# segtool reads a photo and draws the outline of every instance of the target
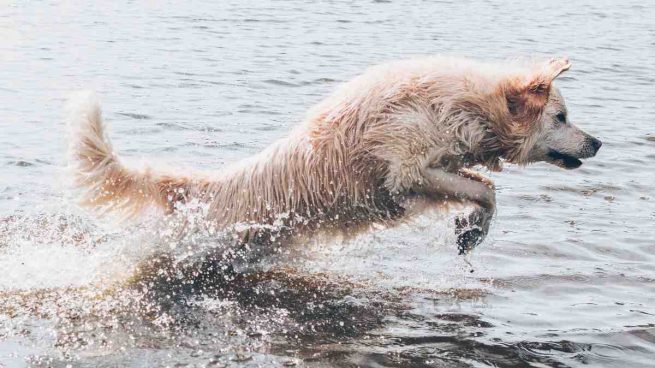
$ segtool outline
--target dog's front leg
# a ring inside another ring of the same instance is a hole
[[[467,216],[458,216],[455,220],[458,250],[460,255],[466,254],[466,253],[474,248],[482,242],[488,233],[495,209],[496,208],[484,208],[480,206],[478,206]]]
[[[464,177],[481,183],[485,185],[490,189],[493,200],[490,206],[485,207],[481,206],[477,206],[467,217],[459,216],[455,219],[457,242],[460,255],[465,254],[483,241],[487,234],[495,211],[495,187],[493,181],[483,175],[468,169],[460,169],[458,174]]]
[[[473,171],[463,169],[456,173],[448,172],[438,168],[426,168],[423,172],[423,177],[414,190],[419,193],[436,199],[455,200],[472,203],[477,207],[467,218],[459,217],[456,220],[457,243],[460,254],[464,254],[482,242],[488,231],[495,209],[495,188],[491,180]]]

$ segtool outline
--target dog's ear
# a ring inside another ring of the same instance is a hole
[[[505,96],[510,114],[517,120],[526,123],[535,119],[541,112],[547,102],[553,80],[562,73],[570,68],[571,64],[567,58],[553,58],[547,62],[535,66],[527,75],[511,78],[504,83],[503,87]]]

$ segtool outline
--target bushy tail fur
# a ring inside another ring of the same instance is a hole
[[[135,170],[124,167],[114,153],[111,144],[105,135],[99,100],[95,94],[90,92],[79,92],[71,97],[67,105],[68,123],[70,135],[68,163],[72,173],[74,186],[80,190],[81,204],[103,212],[116,212],[124,218],[129,218],[154,205],[168,212],[172,211],[176,202],[185,198],[188,186],[188,179],[153,173],[150,169]]]

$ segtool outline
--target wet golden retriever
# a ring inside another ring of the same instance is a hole
[[[305,119],[287,136],[256,155],[225,169],[185,175],[184,171],[164,172],[151,169],[129,169],[121,163],[105,135],[98,100],[92,93],[80,93],[70,101],[70,163],[74,171],[75,185],[82,190],[82,204],[104,211],[118,212],[125,216],[133,216],[154,205],[169,214],[192,202],[204,204],[202,215],[218,228],[235,230],[241,242],[270,243],[323,230],[352,234],[377,223],[392,224],[430,207],[447,208],[452,202],[474,206],[471,216],[457,219],[458,246],[462,253],[479,243],[487,232],[495,207],[494,185],[489,179],[470,169],[475,165],[499,172],[503,160],[522,165],[537,161],[547,161],[566,168],[579,167],[581,158],[593,157],[600,147],[600,141],[584,133],[569,122],[562,95],[553,86],[553,80],[571,66],[565,57],[543,62],[506,62],[495,64],[457,58],[431,57],[403,61],[372,67],[363,74],[342,85],[330,96],[309,111]]]

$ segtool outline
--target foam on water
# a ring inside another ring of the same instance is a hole
[[[3,223],[4,231],[0,240],[0,244],[5,244],[0,250],[0,268],[4,271],[0,283],[0,290],[22,290],[85,286],[91,284],[100,284],[127,277],[132,270],[136,262],[157,250],[157,243],[150,241],[153,236],[142,228],[130,226],[126,229],[103,229],[95,227],[87,218],[62,213],[50,214],[39,213],[32,216],[27,215],[4,219]]]

